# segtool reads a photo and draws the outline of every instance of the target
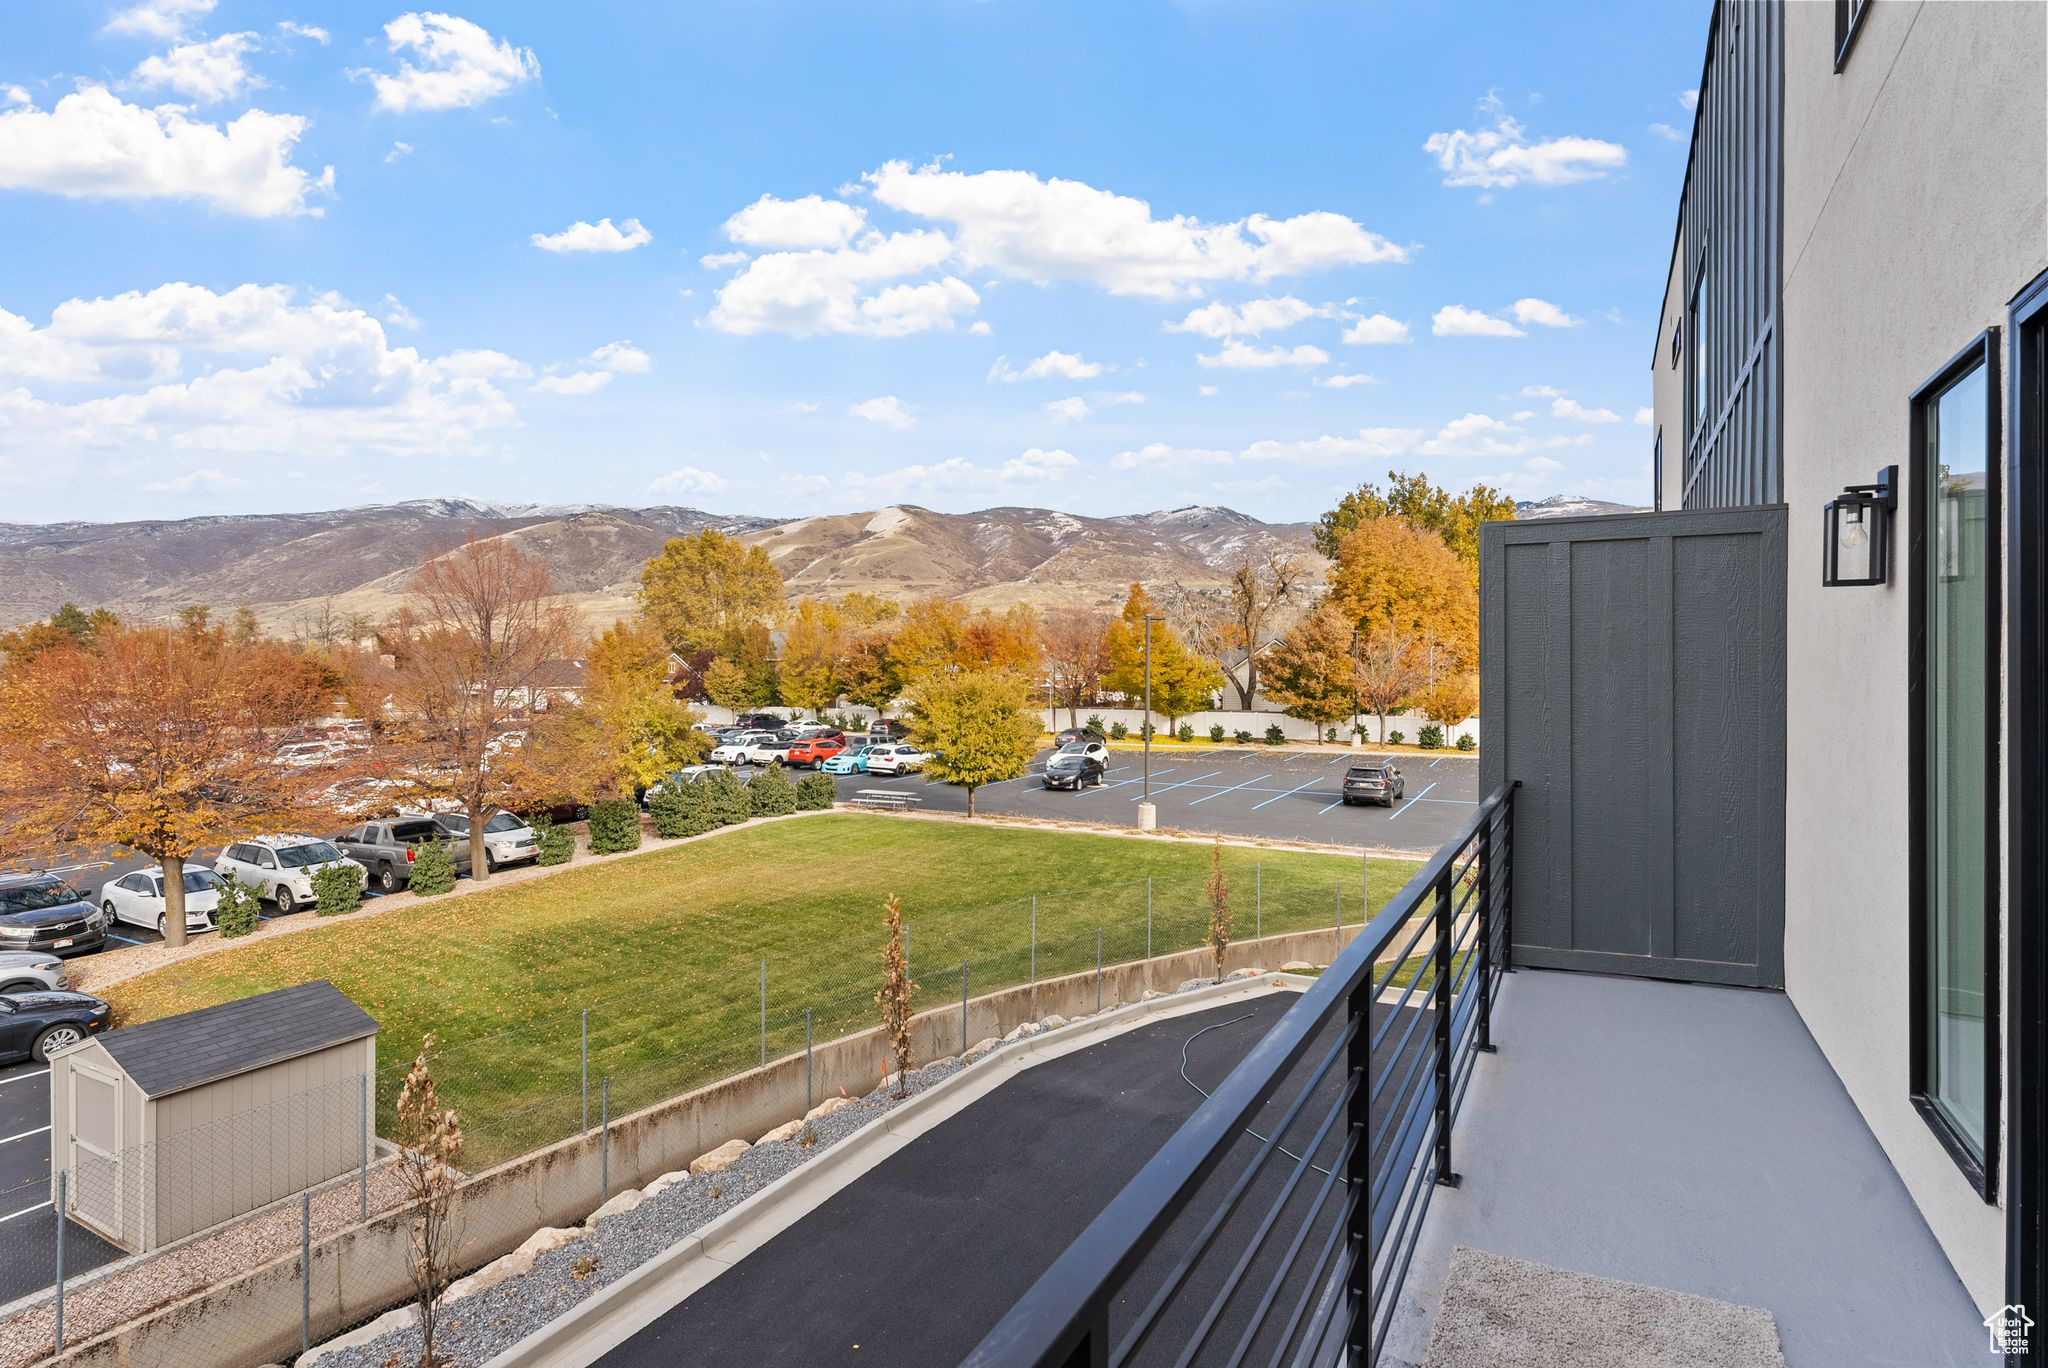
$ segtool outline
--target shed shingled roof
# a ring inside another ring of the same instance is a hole
[[[148,1098],[157,1098],[377,1033],[379,1024],[329,981],[318,980],[112,1031],[96,1039]]]

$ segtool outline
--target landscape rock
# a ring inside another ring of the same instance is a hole
[[[805,1124],[804,1119],[797,1119],[783,1124],[763,1134],[755,1143],[760,1146],[794,1139],[800,1134]]]
[[[686,1170],[678,1170],[661,1175],[645,1186],[641,1190],[646,1197],[651,1198],[659,1195],[669,1188],[686,1181],[689,1176]]]
[[[1046,1028],[1035,1022],[1024,1022],[1003,1037],[1005,1043],[1015,1041],[1031,1035],[1039,1034]]]
[[[977,1058],[986,1054],[995,1049],[1000,1042],[994,1037],[988,1037],[974,1044],[966,1053],[965,1058]]]
[[[1186,980],[1179,984],[1175,992],[1186,992],[1196,988],[1210,986],[1216,981],[1207,977],[1200,977]]]
[[[854,1104],[853,1099],[842,1096],[836,1096],[827,1099],[810,1109],[805,1116],[805,1121],[816,1121],[829,1117]]]
[[[631,1211],[645,1200],[645,1194],[637,1189],[628,1189],[607,1200],[587,1218],[585,1223],[587,1227],[593,1227],[599,1222],[611,1216]]]
[[[586,1233],[579,1228],[567,1227],[543,1227],[527,1238],[513,1253],[536,1258],[581,1238]]]
[[[299,1358],[298,1363],[310,1368],[326,1356],[367,1344],[389,1334],[410,1330],[414,1325],[417,1313],[415,1307],[407,1305],[388,1312],[367,1324],[318,1346]]]
[[[1046,1030],[1054,1030],[1069,1024],[1068,1018],[1058,1014],[1051,1014],[1042,1019],[1039,1024]]]
[[[1167,994],[1157,990],[1147,989],[1142,992],[1139,1002],[1145,1002],[1163,999]]]
[[[1262,971],[1252,967],[1246,967],[1231,972],[1226,978],[1233,979],[1246,979],[1258,977]]]
[[[751,1148],[746,1141],[735,1139],[723,1144],[694,1160],[688,1169],[692,1175],[721,1172],[729,1168],[737,1158]]]
[[[1280,973],[1301,973],[1314,972],[1318,966],[1302,961],[1297,960],[1287,962],[1280,966]]]

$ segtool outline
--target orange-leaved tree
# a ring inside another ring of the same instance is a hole
[[[344,756],[321,764],[280,764],[275,755],[286,732],[327,712],[334,697],[320,664],[279,642],[245,637],[197,623],[174,627],[102,626],[88,641],[52,646],[0,674],[0,828],[7,862],[124,849],[155,859],[164,869],[164,937],[173,947],[185,943],[184,864],[197,850],[255,831],[309,826],[332,815],[330,791],[354,762]]]
[[[1435,532],[1414,528],[1398,517],[1368,519],[1343,537],[1329,576],[1332,595],[1363,633],[1385,626],[1420,637],[1432,636],[1439,645],[1439,670],[1444,666],[1443,651],[1468,668],[1477,663],[1478,607],[1476,583],[1466,565]]]

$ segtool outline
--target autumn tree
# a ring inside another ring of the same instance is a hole
[[[885,901],[887,939],[883,950],[884,984],[875,992],[875,1001],[880,1008],[883,1033],[891,1048],[896,1066],[897,1086],[894,1096],[900,1099],[908,1095],[908,1075],[912,1061],[912,1041],[911,1024],[914,1014],[913,1000],[917,985],[910,975],[905,931],[899,898],[892,892]]]
[[[1168,717],[1170,726],[1182,716],[1208,708],[1222,683],[1221,672],[1214,662],[1191,650],[1166,623],[1153,623],[1150,635],[1151,709]],[[1123,610],[1106,632],[1104,646],[1109,665],[1102,678],[1103,687],[1140,700],[1146,693],[1146,650],[1145,617],[1157,610],[1142,584],[1131,584]]]
[[[1266,696],[1284,705],[1288,714],[1314,722],[1320,731],[1353,712],[1358,700],[1352,657],[1353,626],[1342,607],[1327,598],[1292,628],[1287,637],[1268,654]]]
[[[174,947],[185,943],[184,864],[195,851],[256,830],[313,826],[331,813],[326,791],[343,777],[344,761],[312,766],[280,765],[273,758],[285,730],[321,716],[333,703],[316,665],[280,642],[237,640],[219,628],[200,625],[159,628],[100,625],[85,640],[49,647],[0,675],[0,864],[116,846],[159,862],[165,874],[164,938]]]
[[[1423,667],[1413,634],[1388,623],[1382,623],[1359,634],[1355,655],[1358,695],[1365,707],[1376,715],[1379,725],[1379,743],[1385,744],[1387,715],[1402,708],[1423,679]]]
[[[647,787],[682,766],[700,760],[708,749],[708,738],[693,727],[699,715],[678,698],[668,679],[668,652],[662,632],[642,617],[629,622],[620,621],[592,640],[586,656],[586,682],[569,724],[579,734],[590,771],[589,793],[614,794]]]
[[[783,578],[766,551],[709,528],[688,537],[673,538],[643,567],[640,600],[645,613],[661,628],[671,648],[683,653],[707,646],[731,657],[745,628],[762,627],[783,608]]]
[[[455,1198],[464,1139],[457,1110],[441,1106],[428,1059],[435,1040],[430,1033],[404,1079],[396,1103],[393,1165],[407,1200],[410,1255],[407,1266],[414,1287],[417,1323],[423,1344],[417,1368],[438,1368],[452,1361],[436,1356],[434,1345],[440,1299],[458,1269],[460,1234]]]
[[[1210,918],[1206,942],[1212,951],[1215,980],[1220,983],[1224,977],[1226,953],[1230,943],[1233,925],[1233,915],[1228,902],[1228,884],[1221,862],[1221,842],[1219,837],[1212,843],[1212,869],[1205,883],[1205,895],[1210,907]]]
[[[751,685],[745,670],[725,657],[715,657],[703,673],[703,687],[706,698],[715,705],[737,712],[743,710],[751,704]]]
[[[1330,574],[1331,595],[1364,633],[1385,625],[1421,638],[1430,634],[1457,665],[1476,663],[1478,626],[1477,585],[1467,568],[1436,533],[1416,529],[1396,517],[1367,521],[1344,536]]]
[[[1426,475],[1389,472],[1386,492],[1368,480],[1340,500],[1336,508],[1322,515],[1313,534],[1318,550],[1335,560],[1346,535],[1366,523],[1383,518],[1399,518],[1416,529],[1435,533],[1464,562],[1471,576],[1477,577],[1479,526],[1486,521],[1514,519],[1516,511],[1513,497],[1482,483],[1458,495],[1433,485]]]
[[[897,601],[866,591],[850,591],[833,602],[841,619],[850,629],[861,630],[879,628],[899,620],[902,612],[901,606]]]
[[[920,598],[905,606],[901,622],[889,641],[889,657],[892,670],[906,688],[928,677],[960,667],[961,646],[966,634],[970,611],[956,599],[935,595]]]
[[[926,766],[929,776],[965,788],[967,816],[975,816],[974,795],[978,787],[1019,777],[1037,750],[1040,728],[1023,680],[1013,675],[991,671],[930,674],[914,686],[911,694],[920,746],[932,755]]]
[[[45,620],[28,623],[0,633],[0,666],[26,665],[46,651],[68,646],[90,647],[100,631],[117,626],[119,619],[109,610],[102,608],[87,612],[67,601]]]
[[[839,699],[844,683],[847,628],[838,606],[830,602],[808,597],[798,600],[785,629],[779,675],[780,693],[786,704],[820,714]]]
[[[471,540],[455,550],[426,560],[412,577],[402,615],[382,734],[392,764],[417,796],[459,802],[467,817],[473,879],[488,877],[485,824],[507,806],[542,794],[558,796],[562,770],[578,771],[584,752],[572,744],[576,705],[544,696],[543,681],[581,635],[573,609],[555,596],[546,565],[502,538]]]
[[[959,642],[954,663],[962,670],[1006,671],[1034,680],[1042,671],[1043,651],[1038,615],[1029,605],[1017,604],[999,613],[988,609],[980,610],[967,620]]]
[[[1078,708],[1092,697],[1109,663],[1104,642],[1109,620],[1103,613],[1070,605],[1053,611],[1046,619],[1043,631],[1045,674],[1052,704],[1068,708],[1070,725],[1078,725]]]
[[[1281,552],[1270,552],[1262,555],[1242,557],[1232,572],[1225,597],[1229,615],[1229,643],[1246,651],[1242,677],[1232,679],[1243,710],[1251,711],[1257,691],[1260,643],[1269,633],[1276,617],[1312,592],[1312,580],[1308,565],[1297,557]]]
[[[892,637],[878,630],[870,630],[854,637],[848,648],[843,694],[851,703],[875,709],[878,714],[885,714],[902,693],[903,681],[894,657]]]
[[[1435,683],[1424,686],[1411,700],[1413,706],[1427,719],[1447,728],[1467,720],[1478,712],[1479,701],[1476,675],[1469,672],[1443,674]]]

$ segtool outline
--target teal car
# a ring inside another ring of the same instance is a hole
[[[828,774],[843,775],[867,772],[867,755],[874,747],[863,746],[844,750],[819,763],[818,768]]]

